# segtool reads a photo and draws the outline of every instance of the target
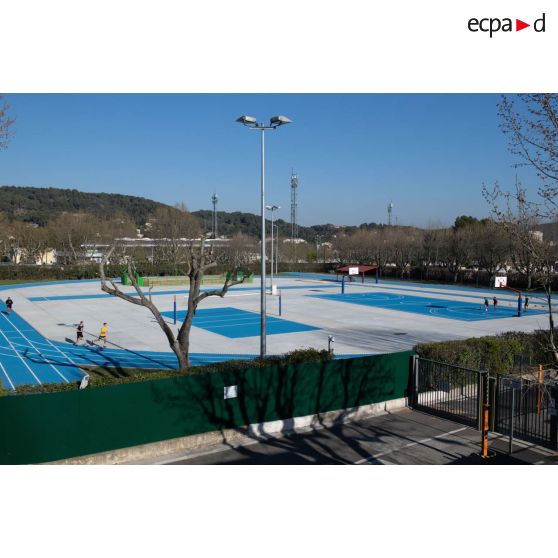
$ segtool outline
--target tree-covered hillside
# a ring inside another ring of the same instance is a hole
[[[81,212],[89,213],[101,218],[105,218],[121,212],[127,213],[137,226],[143,225],[158,207],[163,207],[164,204],[140,197],[116,194],[100,193],[87,193],[72,189],[1,186],[0,191],[0,211],[6,214],[9,218],[44,226],[64,212],[70,213]]]

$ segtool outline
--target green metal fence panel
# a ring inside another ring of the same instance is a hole
[[[14,464],[46,462],[255,423],[307,415],[396,399],[407,395],[412,352],[406,352],[332,361],[325,363],[310,363],[207,374],[64,392],[0,397],[0,464]],[[238,390],[238,397],[224,400],[224,387],[235,385]]]

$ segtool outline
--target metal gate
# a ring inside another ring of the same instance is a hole
[[[412,406],[420,410],[479,428],[483,398],[482,396],[488,375],[484,372],[460,367],[415,356],[414,367],[414,385],[412,401]]]
[[[488,406],[490,413],[490,429],[513,438],[519,439],[553,449],[558,449],[557,416],[558,387],[556,383],[540,382],[522,378],[518,376],[492,377],[485,371],[470,369],[422,358],[415,356],[413,368],[413,386],[411,404],[414,408],[480,429],[483,404]]]
[[[497,386],[493,430],[509,436],[511,441],[516,438],[552,449],[557,449],[556,414],[554,391],[557,389],[554,383],[540,382],[519,377],[508,376],[498,379]]]

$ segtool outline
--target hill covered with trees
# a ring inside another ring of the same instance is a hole
[[[138,227],[144,224],[157,209],[165,205],[158,202],[140,197],[117,194],[101,193],[86,193],[74,189],[0,186],[0,211],[10,218],[15,220],[44,226],[64,213],[87,213],[100,218],[105,218],[125,212]]]

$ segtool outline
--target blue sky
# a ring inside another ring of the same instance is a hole
[[[498,127],[497,106],[499,95],[375,94],[342,95],[328,94],[206,94],[105,94],[6,94],[16,120],[15,135],[8,150],[0,152],[0,185],[72,187],[86,192],[106,192],[138,195],[171,204],[184,201],[191,210],[209,209],[211,192],[219,193],[219,210],[259,212],[259,135],[234,122],[240,114],[251,114],[263,121],[276,114],[287,114],[294,123],[266,135],[267,202],[283,206],[275,216],[289,220],[291,167],[299,174],[299,220],[300,224],[386,222],[388,202],[394,201],[394,215],[400,224],[424,226],[432,222],[449,224],[461,213],[482,217],[489,213],[481,194],[482,181],[512,187],[516,174],[532,192],[536,190],[536,179],[531,171],[513,167],[518,160],[507,151],[507,140]]]

